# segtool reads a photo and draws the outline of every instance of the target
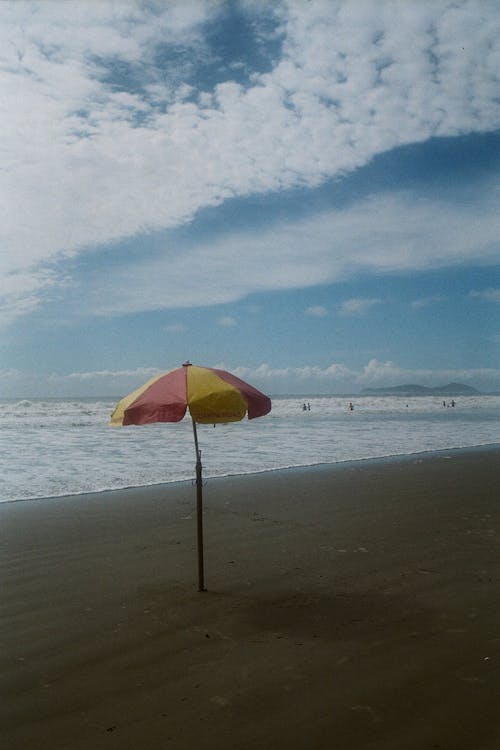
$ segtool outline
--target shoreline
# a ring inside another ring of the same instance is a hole
[[[332,745],[357,750],[416,750],[451,747],[455,750],[496,750],[500,745],[498,674],[500,668],[499,535],[500,449],[447,451],[395,460],[358,461],[343,465],[217,478],[204,487],[206,593],[196,591],[195,489],[189,482],[40,501],[0,504],[2,592],[0,624],[0,727],[8,750],[165,750],[237,748],[241,750],[331,750]]]
[[[286,472],[305,472],[318,470],[341,469],[355,464],[388,463],[410,460],[414,457],[429,458],[446,453],[461,455],[471,452],[495,452],[500,450],[500,443],[486,443],[476,445],[417,451],[412,453],[391,454],[361,458],[356,458],[333,462],[325,462],[305,464],[297,464],[273,468],[268,468],[257,471],[210,475],[203,475],[204,484],[209,481],[241,478]],[[84,497],[88,495],[97,495],[134,490],[143,490],[173,486],[192,485],[195,479],[193,470],[193,477],[143,485],[128,485],[55,495],[17,498],[0,501],[0,507],[5,504],[29,502],[43,502],[55,500]]]

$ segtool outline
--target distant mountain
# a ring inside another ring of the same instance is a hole
[[[408,384],[382,388],[365,388],[362,392],[367,395],[390,395],[413,396],[427,395],[444,396],[464,396],[477,395],[480,393],[473,387],[458,383],[450,383],[443,386],[429,387],[413,384]]]

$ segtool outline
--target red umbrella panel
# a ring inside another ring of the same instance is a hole
[[[111,416],[110,424],[114,426],[142,425],[160,422],[180,422],[188,409],[192,420],[196,455],[197,514],[198,532],[198,582],[200,591],[204,591],[202,509],[202,468],[196,428],[196,423],[212,424],[239,421],[246,415],[251,419],[266,415],[271,409],[271,399],[244,381],[224,370],[195,366],[187,362],[183,366],[152,378],[141,387],[121,400]]]

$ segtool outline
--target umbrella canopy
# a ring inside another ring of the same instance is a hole
[[[119,402],[111,417],[111,424],[115,426],[140,425],[158,422],[177,422],[183,419],[188,408],[192,419],[196,422],[210,424],[240,421],[247,413],[249,420],[264,415],[271,411],[271,402],[269,398],[246,382],[223,370],[196,366],[186,363],[181,367],[152,378],[142,386]]]
[[[158,422],[180,422],[188,409],[192,420],[196,457],[198,567],[198,589],[204,591],[202,497],[202,467],[196,427],[196,423],[212,424],[239,421],[247,414],[249,419],[266,415],[271,409],[271,399],[244,381],[223,370],[196,366],[186,361],[183,366],[155,377],[120,401],[111,415],[110,424],[114,426],[143,425]]]

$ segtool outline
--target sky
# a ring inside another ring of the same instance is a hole
[[[494,0],[185,0],[181,2],[84,0],[2,1],[0,8],[0,397],[119,396],[184,361],[230,370],[268,393],[360,393],[363,388],[412,383],[434,386],[456,381],[487,391],[500,391],[500,5]]]

